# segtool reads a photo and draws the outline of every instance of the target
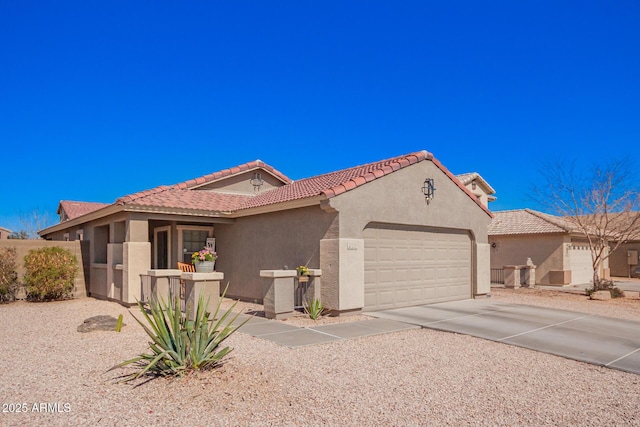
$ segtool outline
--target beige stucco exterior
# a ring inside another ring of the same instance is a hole
[[[11,232],[7,229],[3,227],[0,227],[0,240],[6,240]]]
[[[535,276],[537,285],[564,285],[575,284],[580,285],[592,282],[593,270],[590,251],[587,244],[581,238],[573,237],[567,233],[551,233],[549,234],[528,234],[497,236],[490,236],[490,263],[492,269],[500,269],[506,266],[525,265],[530,258],[536,268]],[[608,277],[609,260],[604,260],[601,269],[601,277]]]
[[[69,226],[57,225],[43,234],[50,240],[81,239],[90,242],[89,267],[90,284],[87,290],[94,296],[132,304],[141,297],[140,275],[157,268],[158,232],[166,233],[170,268],[175,268],[176,261],[182,260],[181,233],[189,229],[205,230],[209,237],[215,238],[215,248],[219,255],[215,270],[225,273],[223,287],[229,284],[227,296],[260,302],[264,299],[264,284],[259,271],[295,269],[299,265],[322,270],[321,295],[326,306],[338,313],[359,311],[364,305],[364,230],[373,224],[406,225],[462,233],[470,237],[471,297],[490,292],[488,227],[491,216],[441,168],[427,159],[392,172],[331,198],[319,196],[298,201],[208,217],[201,212],[196,216],[159,209],[147,212],[127,211],[126,207],[113,205],[85,216],[85,220],[70,221]],[[216,191],[247,194],[256,191],[249,181],[255,170],[202,186],[199,191]],[[426,178],[433,178],[436,190],[434,199],[427,203],[422,188]],[[264,183],[260,191],[283,184],[266,171],[261,175]]]
[[[567,270],[569,264],[565,265],[564,250],[564,244],[570,244],[571,240],[568,235],[558,234],[541,234],[539,235],[495,236],[490,237],[491,253],[491,268],[502,268],[508,265],[525,265],[529,257],[536,266],[536,284],[545,285],[551,284],[549,272]]]

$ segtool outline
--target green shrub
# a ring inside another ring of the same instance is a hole
[[[24,259],[25,273],[24,279],[26,287],[27,299],[31,301],[46,301],[70,298],[74,287],[74,281],[78,268],[78,262],[76,257],[67,250],[59,247],[49,247],[30,250]]]
[[[614,282],[610,280],[606,280],[602,279],[598,284],[585,289],[585,294],[590,297],[594,292],[604,290],[610,292],[612,298],[619,298],[624,296],[624,292],[616,286]]]
[[[16,248],[0,248],[0,302],[9,302],[15,300],[16,294],[19,286],[18,283],[18,275],[16,269]]]
[[[219,348],[223,342],[248,320],[239,324],[234,324],[240,314],[230,317],[235,304],[217,318],[226,288],[210,320],[206,308],[208,304],[201,295],[199,299],[194,320],[188,320],[187,316],[179,310],[180,302],[178,296],[173,303],[152,299],[148,313],[142,303],[137,303],[149,327],[134,316],[134,317],[152,340],[149,344],[151,352],[123,362],[115,367],[121,367],[134,364],[141,369],[124,377],[123,381],[128,382],[147,374],[162,376],[176,376],[195,370],[217,368],[222,362],[222,358],[232,350],[230,347]]]

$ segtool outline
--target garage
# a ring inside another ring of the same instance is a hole
[[[368,226],[363,232],[364,240],[365,272],[365,311],[378,310],[472,298],[471,269],[471,240],[468,232],[428,228],[380,224]]]
[[[573,243],[571,249],[567,252],[571,273],[571,283],[575,285],[589,284],[593,282],[593,266],[591,256],[591,252],[587,243]]]

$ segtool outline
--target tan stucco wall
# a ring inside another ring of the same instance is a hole
[[[0,247],[5,248],[11,247],[16,248],[17,256],[16,263],[19,283],[23,283],[24,271],[24,257],[28,254],[29,250],[56,246],[68,250],[75,255],[78,261],[78,273],[75,279],[75,288],[73,294],[74,298],[83,297],[87,296],[86,287],[89,276],[89,266],[87,261],[89,249],[88,244],[79,241],[73,242],[34,240],[15,240],[12,239],[0,241]]]
[[[568,235],[562,235],[544,234],[542,235],[498,236],[491,236],[490,241],[497,244],[497,248],[491,248],[490,256],[491,264],[491,268],[501,268],[507,265],[522,265],[526,264],[527,258],[531,258],[536,267],[536,284],[549,284],[549,271],[556,270],[568,270],[569,266],[564,257],[565,244],[570,244],[571,240]]]
[[[485,273],[487,266],[478,265],[487,259],[478,258],[478,252],[475,245],[488,243],[487,228],[492,218],[443,172],[430,161],[424,161],[402,169],[350,191],[330,199],[330,206],[340,212],[340,221],[339,226],[341,239],[363,239],[363,230],[371,223],[403,224],[469,231],[472,239],[472,261],[473,269],[471,273],[473,293],[477,294],[489,287],[489,277]],[[323,271],[323,288],[342,285],[339,281],[340,273],[336,268],[323,263],[320,267]],[[360,292],[333,292],[341,297],[337,304],[340,310],[348,310],[359,304],[359,299],[353,297]],[[350,276],[356,279],[345,285],[359,289],[364,293],[364,261],[357,265],[352,264],[347,267],[363,273]],[[436,189],[434,199],[427,205],[422,189],[425,178],[433,178]],[[340,255],[353,257],[346,249],[341,251]],[[333,276],[324,273],[334,271]],[[342,299],[351,296],[351,299]]]
[[[216,247],[219,257],[216,263],[216,270],[221,271],[226,275],[222,288],[229,282],[228,296],[251,300],[261,301],[263,297],[263,283],[260,276],[260,270],[275,270],[284,269],[285,264],[291,270],[300,265],[306,265],[310,268],[320,268],[320,239],[337,237],[337,214],[324,212],[319,206],[310,207],[240,218],[233,224],[216,224],[214,234],[216,241]],[[322,282],[324,286],[324,276]]]
[[[628,277],[630,273],[627,253],[631,250],[637,251],[640,257],[640,242],[632,242],[630,243],[622,244],[617,250],[612,253],[609,259],[610,274],[614,277]],[[636,260],[636,265],[632,267],[632,272],[635,268],[640,267],[640,260]]]
[[[198,188],[197,191],[203,191],[217,189],[225,192],[245,194],[258,194],[283,185],[281,181],[265,171],[261,170],[256,170],[233,176],[224,179]],[[255,172],[260,172],[264,183],[256,191],[251,183],[251,181]]]

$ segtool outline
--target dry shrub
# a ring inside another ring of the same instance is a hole
[[[25,273],[24,279],[26,287],[27,299],[31,301],[46,301],[70,298],[74,287],[74,281],[78,268],[78,262],[76,257],[67,250],[59,247],[50,247],[30,250],[24,259]]]

